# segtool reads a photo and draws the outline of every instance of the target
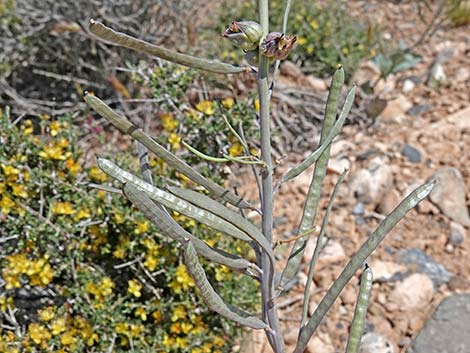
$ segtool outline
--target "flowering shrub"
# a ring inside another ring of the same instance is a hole
[[[82,156],[84,152],[79,146],[79,135],[83,129],[73,125],[69,116],[53,119],[48,116],[31,119],[24,117],[13,122],[6,109],[0,116],[0,245],[0,352],[14,353],[33,352],[187,352],[191,353],[228,352],[240,331],[234,324],[209,311],[195,294],[193,280],[177,255],[174,244],[170,244],[157,233],[154,226],[120,196],[95,189],[91,190],[76,185],[78,180],[104,184],[108,177],[95,166],[84,165]],[[236,298],[250,308],[256,300],[255,285],[252,281],[211,262],[205,265],[212,282],[228,301]],[[198,225],[192,220],[175,212],[175,217],[188,229],[208,242],[222,248],[231,248],[246,256],[248,246],[221,237],[217,232]],[[171,132],[177,129],[176,121],[164,121],[167,143],[172,145]],[[165,166],[158,159],[152,159],[150,164],[164,172]],[[129,156],[122,156],[120,162],[131,168]],[[184,186],[187,181],[181,178],[180,183]]]
[[[200,172],[218,182],[222,181],[222,175],[218,164],[202,162],[200,158],[181,147],[182,138],[187,144],[208,155],[215,156],[226,154],[235,157],[243,155],[243,147],[229,130],[222,116],[226,117],[232,126],[237,129],[241,126],[246,136],[252,154],[257,156],[258,146],[254,143],[259,137],[255,118],[259,108],[259,101],[251,96],[237,99],[231,96],[222,96],[215,99],[203,99],[191,103],[185,94],[194,82],[201,74],[195,70],[191,70],[168,62],[161,62],[157,68],[145,67],[135,71],[137,72],[144,70],[150,73],[134,77],[136,81],[144,87],[150,87],[153,98],[166,97],[160,104],[160,108],[164,111],[159,115],[162,133],[155,137],[157,141],[174,152],[184,155],[189,164],[198,165]]]
[[[361,59],[375,55],[375,49],[376,35],[371,27],[351,17],[340,2],[328,2],[322,5],[310,1],[293,1],[291,7],[288,23],[288,32],[297,34],[297,47],[288,58],[302,65],[304,71],[319,76],[330,76],[336,68],[338,63],[342,64],[346,72],[352,75]],[[218,20],[221,32],[232,19],[250,18],[252,13],[256,12],[257,1],[246,0],[242,2],[227,0],[222,2]],[[281,32],[285,1],[273,0],[270,3],[270,16],[271,28]],[[223,55],[225,59],[237,59],[233,62],[240,62],[241,54],[227,45],[226,50]]]

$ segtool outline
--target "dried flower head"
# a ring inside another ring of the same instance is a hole
[[[268,57],[278,60],[282,60],[286,58],[292,50],[296,42],[297,38],[296,36],[289,37],[282,33],[278,32],[270,32],[263,41],[260,47],[263,54]]]
[[[251,21],[234,21],[226,30],[222,35],[223,37],[227,38],[240,47],[245,51],[252,50],[256,49],[262,36],[262,32],[261,27],[257,22]]]

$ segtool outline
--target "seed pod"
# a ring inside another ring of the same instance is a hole
[[[260,47],[263,54],[268,57],[277,60],[282,60],[286,58],[293,49],[298,37],[294,36],[289,37],[282,33],[278,32],[270,32],[263,41]]]
[[[227,38],[242,49],[246,51],[256,49],[262,36],[262,31],[261,27],[257,22],[251,21],[234,21],[226,30],[222,35],[223,37]]]

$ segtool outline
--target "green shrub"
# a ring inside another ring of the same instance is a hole
[[[360,60],[371,57],[375,55],[374,46],[376,42],[376,34],[374,29],[349,15],[343,2],[335,1],[330,1],[323,5],[317,4],[313,1],[293,1],[289,16],[287,29],[288,33],[297,35],[297,46],[289,58],[300,65],[304,72],[321,77],[326,77],[331,75],[340,63],[351,77],[358,65]],[[226,25],[235,19],[251,19],[257,5],[257,1],[246,0],[242,2],[227,0],[222,2],[217,19],[218,28],[221,32],[225,29]],[[270,2],[270,23],[273,30],[282,31],[282,24],[285,1],[275,0]],[[233,59],[235,63],[240,61],[241,55],[234,49],[227,44],[223,55],[226,60]]]
[[[0,309],[0,351],[9,353],[38,352],[106,352],[114,344],[114,352],[229,352],[234,341],[240,332],[238,326],[209,311],[194,294],[194,283],[177,254],[175,244],[169,243],[156,232],[154,226],[122,197],[96,189],[89,190],[76,185],[76,181],[107,182],[107,177],[95,166],[88,166],[83,163],[84,150],[80,146],[79,137],[87,126],[73,126],[70,115],[54,119],[48,116],[12,121],[7,109],[0,117],[0,213],[1,233],[0,264],[1,268]],[[215,264],[205,264],[212,282],[228,301],[236,299],[249,308],[254,306],[256,286],[251,280]],[[219,233],[196,224],[193,220],[174,213],[175,218],[194,234],[221,248],[231,248],[242,254],[247,254],[248,246],[241,242],[229,241]],[[165,166],[158,159],[151,159],[150,164],[161,174],[165,172]],[[139,168],[130,162],[129,155],[119,157],[119,163],[131,169]],[[184,186],[187,181],[181,177],[178,182]],[[111,148],[107,153],[116,153]]]

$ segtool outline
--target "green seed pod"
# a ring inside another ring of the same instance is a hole
[[[263,41],[260,47],[263,54],[268,57],[272,59],[278,60],[282,60],[286,58],[292,50],[296,42],[297,38],[296,36],[289,37],[279,32],[270,32]]]
[[[224,37],[229,39],[236,45],[246,51],[256,49],[262,36],[262,31],[261,27],[257,22],[251,21],[234,21],[226,30],[222,35]]]

